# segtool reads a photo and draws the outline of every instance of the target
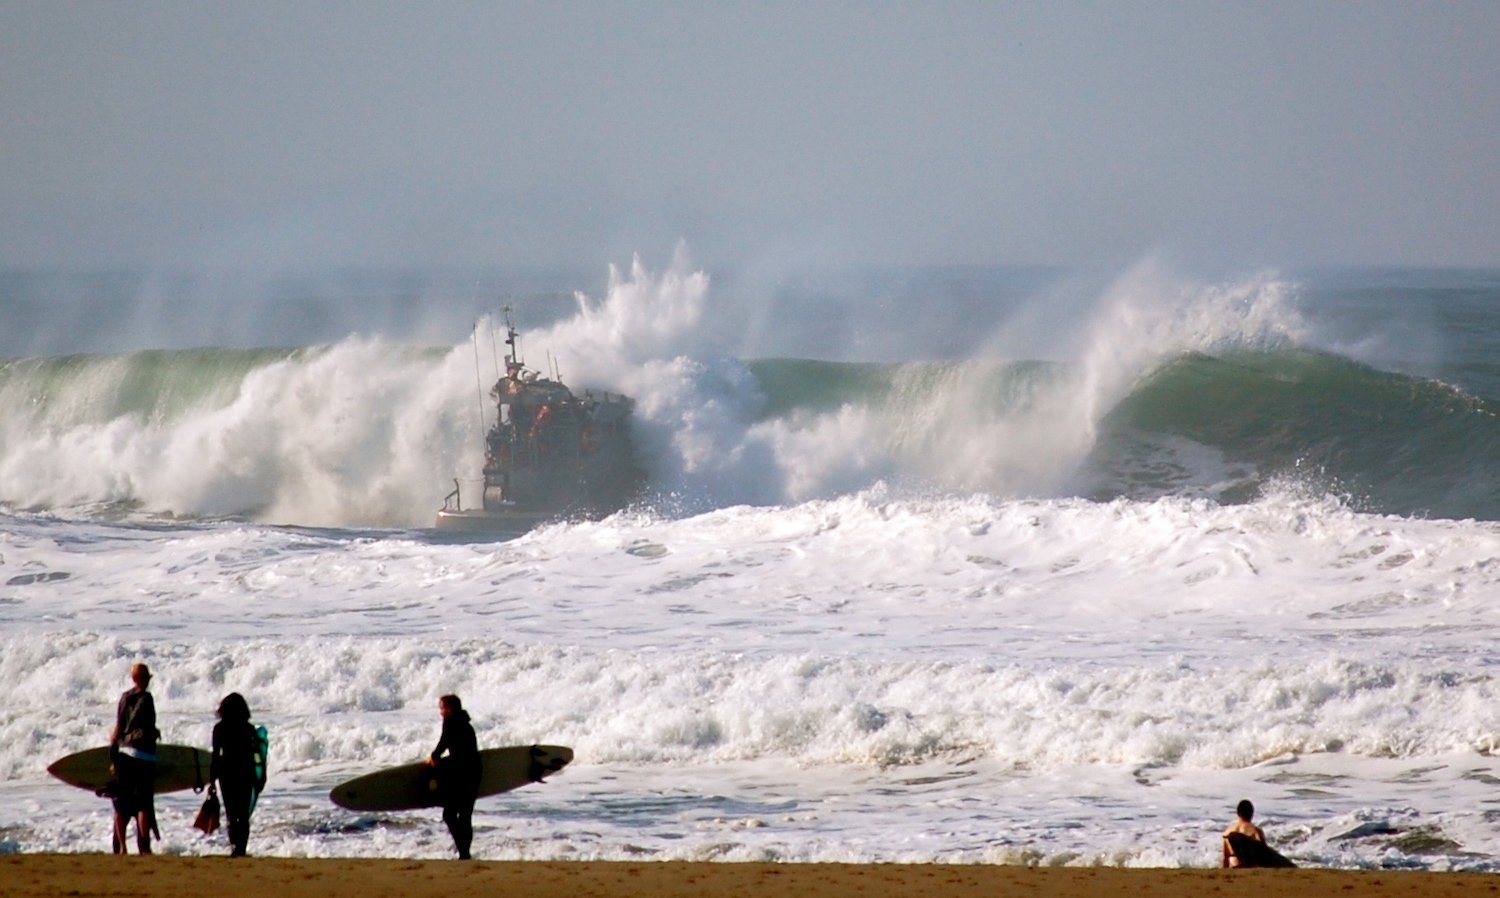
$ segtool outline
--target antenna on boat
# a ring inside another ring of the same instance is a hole
[[[507,336],[505,343],[509,347],[506,359],[507,375],[513,377],[518,376],[521,365],[517,343],[517,334],[512,322],[512,307],[508,304],[503,308],[507,329]]]
[[[489,325],[495,376],[497,383],[501,376],[501,370],[498,352],[498,348],[499,342],[495,333],[495,320],[493,315],[486,315]],[[504,308],[509,309],[508,303]]]
[[[478,393],[479,431],[482,436],[485,432],[484,401],[485,397],[480,366],[478,344],[478,321],[476,320],[471,330],[471,340],[474,350],[474,360],[476,372],[476,388]]]

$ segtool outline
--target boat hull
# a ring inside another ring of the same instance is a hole
[[[463,510],[443,509],[438,511],[436,519],[436,530],[467,532],[523,533],[547,521],[559,519],[565,517],[557,512],[525,511],[511,510],[493,511],[481,509],[467,509]]]

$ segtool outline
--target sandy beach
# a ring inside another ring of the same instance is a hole
[[[1215,898],[1356,895],[1362,898],[1468,896],[1500,893],[1500,875],[1390,871],[1056,868],[968,865],[894,865],[640,862],[464,862],[439,860],[324,859],[133,856],[122,858],[99,854],[43,854],[0,856],[0,896],[89,896],[150,895],[154,898],[197,898],[212,894],[268,894],[291,898],[440,898],[516,895],[528,898],[669,898],[673,896],[754,895],[769,898],[881,898],[915,895],[974,896],[1018,895],[1069,898],[1115,894],[1169,898]]]

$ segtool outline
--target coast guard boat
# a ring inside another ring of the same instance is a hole
[[[522,363],[516,346],[517,334],[506,306],[505,373],[489,392],[495,403],[496,423],[486,432],[482,490],[478,505],[465,506],[459,479],[437,514],[436,527],[447,530],[524,531],[550,519],[602,517],[623,507],[639,493],[644,475],[636,463],[628,429],[634,401],[624,395],[587,391],[579,397],[559,380],[545,377]]]

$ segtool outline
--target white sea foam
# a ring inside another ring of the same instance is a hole
[[[462,693],[486,745],[550,741],[574,746],[580,760],[557,780],[484,805],[482,840],[492,855],[858,859],[1021,860],[1159,864],[1210,864],[1214,821],[1243,793],[1256,798],[1277,832],[1316,862],[1359,864],[1485,865],[1497,838],[1479,817],[1486,779],[1494,776],[1496,686],[1480,648],[1495,636],[1500,531],[1489,525],[1376,517],[1290,496],[1229,509],[1201,502],[900,500],[878,492],[778,508],[736,507],[674,520],[632,515],[546,529],[511,542],[442,544],[426,536],[237,526],[131,527],[16,519],[0,546],[7,581],[0,599],[0,674],[14,685],[0,708],[0,782],[17,810],[0,822],[18,850],[96,848],[96,800],[46,781],[44,761],[100,742],[131,660],[151,660],[167,738],[202,745],[221,694],[241,690],[273,733],[275,782],[261,817],[262,851],[442,855],[445,844],[430,815],[359,816],[332,809],[322,794],[345,775],[423,756],[435,739],[435,696]],[[1406,854],[1388,845],[1414,827],[1433,827],[1484,857]],[[165,802],[176,851],[210,850],[184,835],[190,796]],[[1361,815],[1388,825],[1337,839]]]
[[[708,338],[709,282],[680,260],[661,274],[636,265],[571,318],[523,336],[528,362],[553,357],[570,383],[634,395],[653,502],[598,522],[555,524],[505,543],[422,530],[452,477],[477,470],[486,337],[436,354],[357,337],[258,366],[226,390],[143,413],[111,398],[130,378],[107,360],[44,401],[0,395],[0,490],[13,511],[0,537],[0,799],[0,851],[101,850],[108,830],[104,802],[47,778],[47,761],[102,742],[131,661],[150,660],[166,738],[203,745],[222,694],[240,690],[272,733],[272,786],[257,813],[252,851],[275,854],[445,856],[449,844],[435,813],[359,815],[333,808],[326,791],[347,776],[426,755],[437,735],[436,696],[461,693],[486,745],[553,742],[574,746],[578,760],[555,780],[481,803],[476,851],[484,857],[780,859],[1201,865],[1217,863],[1217,832],[1240,797],[1254,799],[1274,842],[1310,864],[1490,869],[1500,866],[1500,833],[1486,814],[1500,733],[1491,645],[1500,627],[1500,526],[1363,514],[1296,484],[1273,486],[1249,504],[1225,506],[1183,495],[1096,503],[1072,495],[1103,415],[1157,365],[1186,351],[1294,339],[1298,325],[1275,278],[1215,287],[1175,284],[1147,266],[1101,294],[1058,363],[1067,376],[1005,380],[1024,395],[994,398],[984,370],[1012,359],[906,367],[890,398],[762,420],[760,392],[746,365]],[[161,799],[167,851],[221,851],[189,830],[194,795]],[[134,501],[142,512],[108,524],[87,510]],[[253,523],[208,520],[253,508]]]

